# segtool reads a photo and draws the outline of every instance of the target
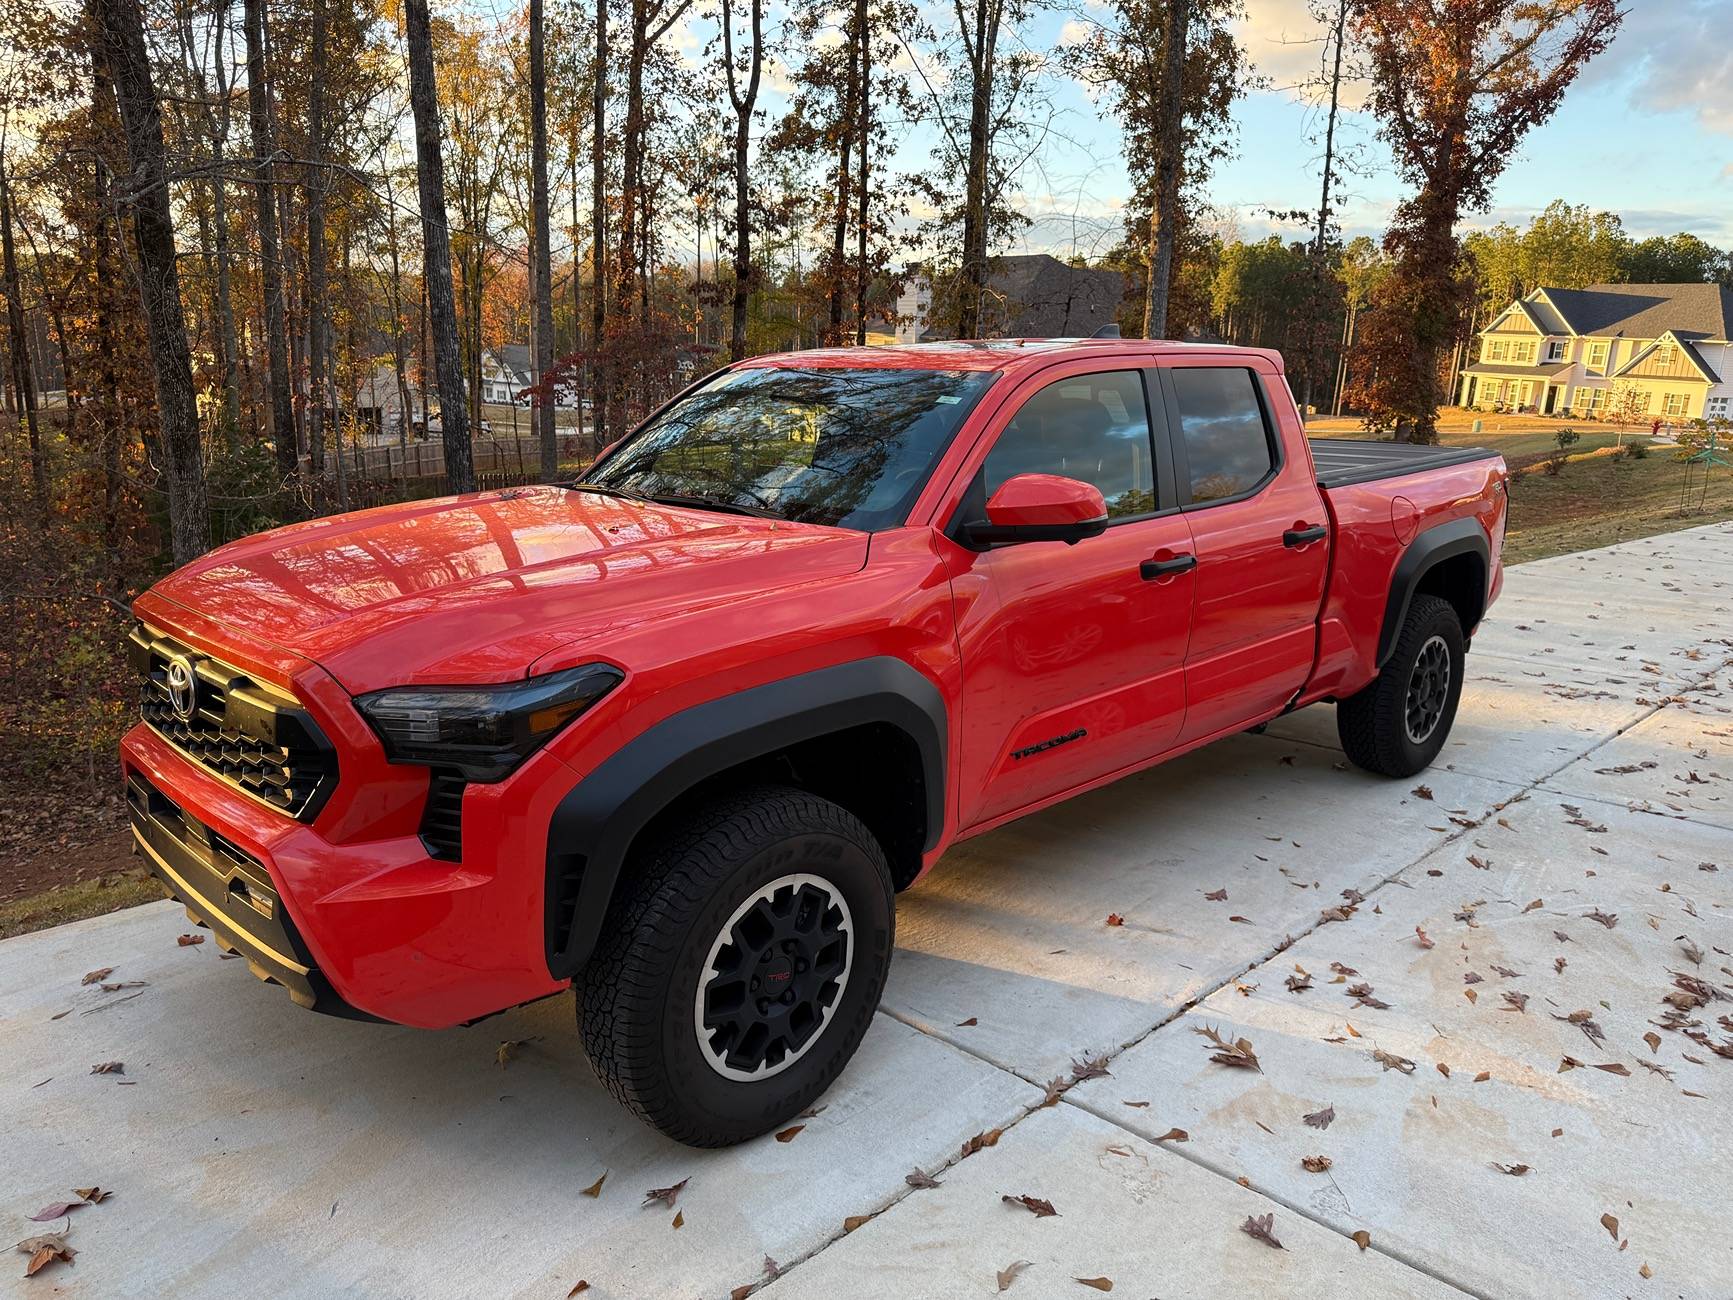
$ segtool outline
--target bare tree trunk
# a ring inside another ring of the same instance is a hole
[[[144,38],[141,7],[132,0],[93,0],[126,140],[131,173],[122,184],[121,206],[131,208],[138,256],[139,284],[155,378],[160,431],[166,460],[165,471],[173,559],[184,565],[209,548],[209,511],[185,320],[181,300],[160,112]]]
[[[278,239],[277,200],[264,54],[264,0],[244,0],[249,114],[255,163],[256,207],[267,346],[269,401],[278,468],[286,477],[297,469],[297,439],[290,384],[286,318],[282,279],[283,271]],[[119,0],[99,0],[107,5]]]
[[[869,162],[872,126],[871,55],[871,31],[868,0],[856,0],[855,25],[860,48],[860,90],[857,113],[859,128],[858,146],[859,160],[859,176],[856,191],[856,283],[855,306],[857,347],[866,344],[866,302],[869,276],[868,259]]]
[[[464,400],[445,202],[439,115],[427,0],[404,0],[412,103],[417,151],[417,172],[424,241],[423,261],[441,414],[446,473],[453,492],[474,491],[475,479],[469,426]]]
[[[542,478],[551,480],[558,475],[558,449],[555,425],[555,407],[552,393],[542,389],[552,371],[554,354],[545,59],[542,0],[529,0],[530,83],[532,144],[532,198],[534,235],[532,283],[534,287],[534,368],[537,391],[533,413],[539,436]]]
[[[328,360],[328,335],[326,317],[327,277],[327,252],[325,244],[325,205],[326,175],[322,163],[324,120],[324,73],[328,26],[325,0],[311,0],[308,108],[308,163],[305,189],[307,264],[306,292],[309,393],[307,432],[312,472],[317,475],[323,472],[325,432],[325,383]]]
[[[10,363],[20,416],[27,429],[33,494],[38,526],[46,527],[49,520],[50,502],[45,459],[39,424],[33,371],[23,309],[21,286],[16,259],[10,189],[4,168],[4,156],[0,153],[0,279],[4,285],[10,354]]]
[[[1304,421],[1310,409],[1314,373],[1321,359],[1322,291],[1324,249],[1328,231],[1334,159],[1334,138],[1338,114],[1348,0],[1338,0],[1338,9],[1332,32],[1334,46],[1324,154],[1321,200],[1311,256],[1310,299],[1307,316],[1306,367],[1303,380],[1300,411]]]
[[[981,334],[983,299],[986,285],[989,212],[987,195],[991,140],[991,110],[996,69],[996,48],[1004,0],[973,0],[972,24],[963,24],[962,35],[971,73],[969,151],[958,290],[957,337],[974,338]],[[959,1],[959,17],[964,12]]]
[[[1151,246],[1143,328],[1145,338],[1161,338],[1167,334],[1170,288],[1179,217],[1178,200],[1184,141],[1183,74],[1190,13],[1190,0],[1168,0],[1168,19],[1164,36],[1162,87],[1162,117],[1154,207],[1150,223]]]
[[[852,19],[844,37],[849,43],[845,95],[838,114],[839,147],[836,177],[835,211],[832,236],[828,344],[841,344],[843,336],[842,328],[847,225],[852,205],[850,191],[852,183],[851,154],[855,134],[854,125],[859,109],[859,74],[858,47]]]
[[[763,0],[750,0],[752,41],[745,92],[738,91],[732,41],[732,18],[729,0],[723,0],[723,35],[729,97],[736,116],[734,143],[735,219],[734,278],[730,332],[730,359],[737,362],[746,356],[746,325],[752,278],[751,235],[748,167],[751,120],[761,80]],[[702,282],[702,227],[700,223],[699,278]]]
[[[605,177],[605,146],[608,51],[607,20],[609,0],[595,0],[595,53],[593,69],[592,132],[591,152],[592,176],[591,258],[592,262],[592,348],[594,356],[594,393],[592,404],[594,446],[598,451],[607,444],[608,408],[612,388],[608,365],[603,357],[609,279],[607,263],[607,223]]]

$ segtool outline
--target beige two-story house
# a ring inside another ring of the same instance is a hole
[[[1462,372],[1458,397],[1464,407],[1530,410],[1544,414],[1677,422],[1701,418],[1733,418],[1733,290],[1711,283],[1681,284],[1601,284],[1582,289],[1539,288],[1511,304],[1479,333],[1479,358]]]

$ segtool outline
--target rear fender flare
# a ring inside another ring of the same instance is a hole
[[[1381,670],[1393,652],[1413,597],[1426,573],[1441,562],[1462,554],[1475,554],[1480,558],[1484,574],[1490,578],[1490,546],[1487,534],[1477,518],[1471,516],[1436,525],[1418,533],[1399,559],[1393,575],[1379,639],[1376,666]],[[1485,590],[1481,594],[1481,608],[1484,612],[1486,595]],[[1465,638],[1475,630],[1464,626],[1463,631]]]
[[[656,815],[701,782],[738,765],[802,742],[865,724],[888,723],[913,738],[922,765],[926,805],[925,850],[937,847],[945,824],[947,720],[942,694],[933,682],[901,659],[875,656],[801,674],[696,705],[663,719],[623,746],[567,792],[552,814],[547,841],[544,919],[547,966],[555,979],[571,978],[593,950],[633,840]],[[567,918],[561,904],[570,898],[576,880],[575,907]]]

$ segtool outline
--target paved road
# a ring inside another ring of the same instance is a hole
[[[1685,1011],[1687,1033],[1662,1027],[1675,971],[1733,991],[1733,528],[1722,525],[1520,567],[1474,649],[1461,717],[1442,764],[1416,782],[1384,783],[1343,766],[1328,707],[1316,709],[969,842],[900,903],[899,952],[881,1014],[845,1078],[792,1140],[696,1154],[638,1127],[593,1082],[574,1039],[570,999],[555,999],[466,1030],[426,1033],[310,1017],[206,945],[177,947],[185,919],[166,903],[0,943],[0,1211],[23,1238],[31,1212],[94,1183],[116,1194],[72,1216],[76,1264],[7,1283],[23,1295],[564,1296],[581,1279],[596,1298],[719,1297],[757,1281],[765,1298],[991,1296],[1014,1261],[1011,1297],[1090,1296],[1074,1278],[1109,1278],[1123,1296],[1725,1296],[1733,1292],[1733,1107],[1731,1000]],[[1214,1064],[1204,1027],[1251,1044],[1261,1071]],[[1092,1059],[1105,1069],[1046,1106],[1046,1085]],[[101,966],[143,986],[106,993],[79,980]],[[676,1209],[643,1205],[645,1191],[685,1180]],[[1268,1214],[1280,1251],[1239,1230]],[[1038,1218],[1005,1195],[1050,1199],[1059,1214]],[[998,1130],[998,1143],[959,1159],[970,1139]],[[917,1166],[942,1185],[910,1187]],[[526,1039],[503,1068],[496,1049]],[[1322,918],[1359,898],[1347,921]]]

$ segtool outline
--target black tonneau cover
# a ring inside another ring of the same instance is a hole
[[[1498,456],[1498,452],[1484,448],[1469,448],[1362,440],[1309,438],[1319,487],[1329,489],[1468,463]]]

